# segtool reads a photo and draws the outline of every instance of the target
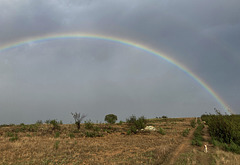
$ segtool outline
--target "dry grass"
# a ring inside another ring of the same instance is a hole
[[[171,151],[172,153],[185,137],[181,136],[184,129],[191,128],[190,123],[191,118],[186,118],[184,119],[159,119],[149,120],[148,125],[154,125],[157,129],[161,127],[166,131],[166,135],[162,135],[156,132],[139,132],[136,134],[127,135],[126,133],[129,128],[126,124],[119,125],[117,124],[112,125],[102,124],[94,124],[94,127],[98,127],[101,134],[103,134],[103,137],[94,137],[92,138],[84,136],[86,131],[93,131],[85,129],[83,124],[80,132],[76,131],[75,125],[61,125],[61,129],[53,131],[51,125],[44,125],[46,124],[39,125],[36,131],[18,131],[22,126],[0,127],[0,164],[116,164],[160,164],[164,162]],[[10,132],[17,132],[19,138],[15,141],[9,141],[10,137],[6,136]],[[56,132],[59,131],[59,137],[55,138]],[[68,134],[73,134],[75,137],[70,138]]]

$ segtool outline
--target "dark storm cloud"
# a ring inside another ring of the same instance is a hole
[[[183,73],[167,63],[152,57],[138,50],[105,41],[79,40],[72,41],[64,40],[51,43],[35,44],[1,53],[1,84],[3,112],[8,116],[12,116],[8,109],[12,109],[21,116],[22,112],[34,115],[47,112],[41,117],[45,119],[49,116],[62,118],[61,116],[81,108],[96,120],[101,120],[106,113],[115,113],[127,118],[131,113],[148,115],[152,117],[164,113],[171,116],[200,115],[206,111],[212,111],[215,105],[219,107],[212,97],[203,89]],[[5,1],[0,2],[1,13],[0,18],[0,43],[2,44],[34,37],[50,34],[73,32],[101,34],[129,39],[163,52],[182,63],[204,80],[208,84],[238,113],[240,93],[238,72],[240,68],[239,46],[240,40],[239,1],[216,1],[169,1],[165,0],[155,1],[88,1],[53,0],[49,1]],[[63,120],[70,121],[66,116]],[[27,120],[23,115],[22,120]],[[78,87],[84,85],[84,89]],[[15,117],[13,121],[19,121]],[[196,109],[194,113],[191,109]],[[96,117],[101,115],[101,119]]]

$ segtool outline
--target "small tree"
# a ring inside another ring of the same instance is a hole
[[[70,113],[72,114],[75,121],[75,123],[77,127],[78,131],[80,129],[80,125],[82,121],[86,116],[87,115],[83,114],[81,115],[80,113],[74,112],[76,113]]]
[[[109,114],[105,116],[105,121],[111,124],[114,124],[117,120],[117,116],[113,114]]]

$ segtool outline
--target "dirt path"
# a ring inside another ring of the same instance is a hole
[[[176,149],[173,153],[174,154],[169,155],[170,159],[170,161],[169,159],[167,163],[166,161],[166,164],[174,164],[177,160],[179,156],[179,154],[180,154],[187,151],[191,146],[191,143],[190,143],[193,138],[193,134],[196,128],[195,126],[195,128],[190,130],[189,134],[184,140]]]

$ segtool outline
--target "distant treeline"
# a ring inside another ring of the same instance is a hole
[[[212,138],[222,143],[233,144],[240,146],[240,115],[222,115],[217,109],[215,114],[202,115],[201,118],[204,122],[205,121],[208,126],[208,129],[210,134]]]

